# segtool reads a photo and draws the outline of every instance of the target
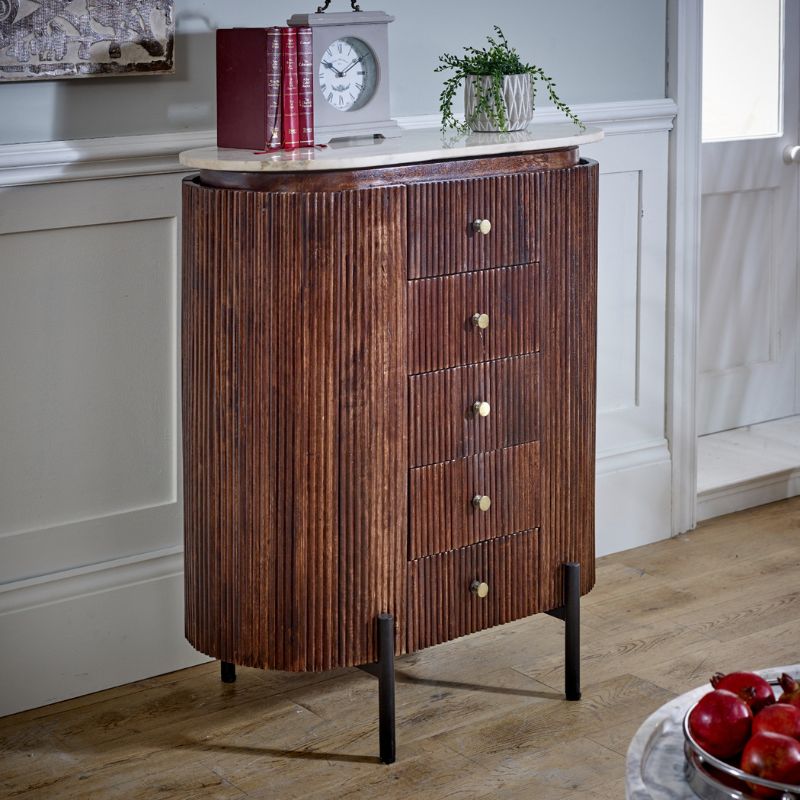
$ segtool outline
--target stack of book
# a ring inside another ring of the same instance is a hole
[[[314,146],[312,29],[308,27],[276,27],[218,29],[216,43],[217,71],[217,143],[219,147],[261,150],[295,149]]]

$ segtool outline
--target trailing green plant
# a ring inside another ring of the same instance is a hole
[[[500,131],[507,131],[508,123],[503,93],[504,77],[508,75],[530,74],[532,108],[535,108],[536,82],[541,81],[545,84],[550,100],[565,116],[582,129],[586,127],[557,94],[554,81],[540,67],[523,62],[516,50],[510,46],[502,30],[495,24],[494,29],[496,36],[487,36],[488,47],[480,48],[465,45],[463,57],[445,53],[439,57],[440,65],[433,71],[440,72],[453,69],[453,74],[445,79],[440,97],[440,111],[442,115],[442,130],[453,128],[463,133],[470,130],[469,119],[460,124],[453,113],[453,103],[459,87],[469,76],[487,76],[491,78],[487,88],[481,81],[476,81],[476,116],[484,112]]]

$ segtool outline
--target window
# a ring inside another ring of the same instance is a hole
[[[705,0],[703,15],[703,108],[702,137],[704,142],[777,136],[782,134],[782,75],[783,71],[782,0]]]

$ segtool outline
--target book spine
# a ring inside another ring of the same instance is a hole
[[[283,26],[281,30],[282,61],[282,144],[284,149],[291,150],[299,147],[300,137],[297,61],[297,36],[296,29]]]
[[[266,109],[267,113],[266,130],[267,136],[266,149],[279,149],[282,144],[282,130],[281,126],[282,114],[282,102],[281,79],[282,66],[281,27],[275,26],[267,29],[267,86]]]
[[[301,147],[313,147],[315,143],[314,130],[313,81],[313,52],[312,29],[308,27],[298,27],[297,32],[298,86],[299,126],[299,143]]]

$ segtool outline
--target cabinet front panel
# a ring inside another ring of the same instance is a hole
[[[408,615],[406,645],[409,652],[533,614],[538,611],[537,584],[538,530],[531,530],[409,562]],[[488,593],[482,598],[476,584],[485,583]]]
[[[540,451],[538,441],[528,444],[411,470],[411,513],[410,558],[414,559],[457,548],[539,526]]]
[[[411,373],[420,373],[539,351],[539,266],[535,264],[482,271],[409,282],[409,369]]]
[[[408,253],[409,275],[411,279],[479,270],[494,267],[518,265],[538,261],[538,243],[535,227],[534,172],[493,177],[425,182],[409,186]],[[482,232],[477,223],[484,223]]]
[[[419,375],[410,378],[409,406],[411,439],[411,466],[423,466],[538,440],[539,426],[539,378],[540,360],[537,354],[522,356]]]

